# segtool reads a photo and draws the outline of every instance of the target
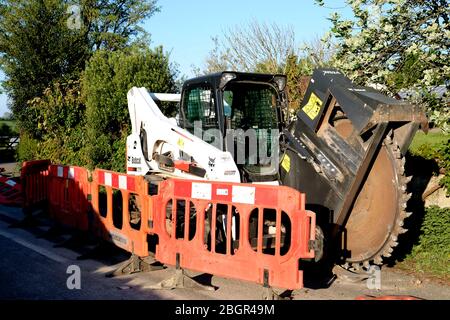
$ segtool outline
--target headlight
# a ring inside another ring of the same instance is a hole
[[[227,83],[232,80],[236,78],[236,73],[224,72],[221,77],[220,86],[220,88],[224,88]]]
[[[279,90],[282,91],[285,89],[286,83],[286,78],[283,76],[275,76],[274,78],[274,82],[276,83]]]

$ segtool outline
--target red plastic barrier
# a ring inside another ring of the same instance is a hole
[[[146,197],[146,183],[143,177],[139,176],[132,176],[104,170],[96,169],[93,174],[92,189],[92,205],[94,217],[94,229],[98,236],[113,243],[118,246],[141,257],[148,256],[147,234],[145,229],[148,219],[148,209],[145,207],[143,198]]]
[[[36,161],[27,161],[22,164],[21,173],[21,180],[23,199],[23,206],[24,210],[30,210],[48,200],[48,168],[50,164],[50,160],[38,160]]]
[[[315,251],[308,249],[308,242],[315,238],[315,213],[305,210],[305,195],[287,187],[247,184],[206,182],[170,179],[161,183],[159,192],[154,202],[153,227],[149,230],[159,235],[159,240],[155,256],[160,262],[207,273],[291,289],[297,289],[303,287],[302,271],[299,271],[299,258],[313,258]],[[225,248],[216,247],[216,237],[225,238]],[[256,218],[257,232],[251,237],[251,219],[254,225]],[[274,221],[273,226],[263,226],[268,217]],[[193,205],[196,210],[190,210]],[[252,241],[253,236],[257,241]]]
[[[50,165],[48,178],[49,180],[49,214],[60,223],[83,231],[87,231],[89,227],[88,214],[89,210],[89,206],[88,196],[90,193],[89,170],[80,167],[56,165]]]
[[[404,295],[393,295],[377,296],[379,297],[364,295],[363,296],[359,296],[354,299],[357,300],[424,300],[424,299],[412,296]]]
[[[13,206],[21,206],[23,201],[22,196],[22,191],[20,183],[17,182],[11,178],[4,176],[0,175],[0,204],[4,205]]]

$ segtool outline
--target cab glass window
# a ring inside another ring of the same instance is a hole
[[[183,104],[184,126],[190,133],[194,133],[194,123],[199,120],[202,130],[219,128],[218,124],[215,103],[213,93],[209,87],[204,86],[186,90]]]

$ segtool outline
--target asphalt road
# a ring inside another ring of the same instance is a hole
[[[49,236],[50,222],[42,219],[37,227],[17,227],[17,223],[23,216],[19,209],[0,206],[0,299],[143,299],[147,300],[164,299],[193,299],[197,300],[218,299],[262,299],[262,286],[256,284],[186,271],[186,273],[194,277],[201,282],[215,286],[216,291],[206,291],[187,289],[165,290],[155,290],[147,288],[175,274],[172,267],[161,270],[111,278],[105,277],[127,259],[127,254],[118,250],[108,251],[89,259],[79,260],[80,255],[90,252],[95,246],[93,244],[86,246],[60,246],[71,237],[68,233]],[[305,288],[292,293],[294,299],[353,299],[361,295],[410,295],[426,299],[450,299],[450,286],[421,279],[385,268],[381,270],[381,289],[369,289],[365,279],[356,278],[337,267],[333,270],[335,275],[327,284],[327,279],[305,281]],[[74,275],[66,272],[70,266],[80,267],[80,289],[69,289],[67,285],[68,278]]]

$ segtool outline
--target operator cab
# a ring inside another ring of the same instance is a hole
[[[232,154],[239,169],[243,182],[261,182],[278,181],[279,150],[278,145],[279,133],[282,129],[286,105],[286,99],[284,91],[286,80],[286,76],[278,75],[232,72],[227,71],[199,77],[186,81],[183,86],[180,108],[180,126],[221,150],[228,151]]]

